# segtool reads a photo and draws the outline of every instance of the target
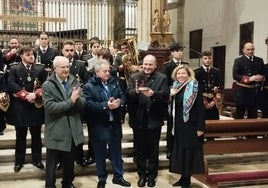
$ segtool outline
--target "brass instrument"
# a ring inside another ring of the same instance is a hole
[[[41,108],[43,105],[42,101],[42,97],[36,97],[35,101],[34,102],[35,107],[37,108]],[[41,89],[41,84],[39,80],[37,79],[39,78],[35,78],[34,85],[33,93],[34,92],[35,93],[37,89]]]
[[[126,39],[127,45],[129,50],[129,54],[126,54],[122,56],[122,62],[124,74],[125,79],[127,84],[129,83],[129,78],[133,71],[132,70],[132,65],[139,66],[137,44],[137,38],[135,37],[131,37],[133,38]]]
[[[36,51],[36,55],[35,64],[41,64],[41,58],[38,52],[39,51]]]

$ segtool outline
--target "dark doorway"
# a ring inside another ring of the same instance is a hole
[[[218,47],[213,47],[213,65],[214,67],[219,69],[220,71],[220,77],[222,81],[221,85],[222,85],[223,88],[221,89],[225,89],[225,84],[224,86],[225,78],[225,60],[226,50],[226,46],[220,46]]]

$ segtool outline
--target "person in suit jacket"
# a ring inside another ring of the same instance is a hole
[[[157,64],[155,56],[151,55],[146,55],[143,60],[143,65],[142,63],[143,70],[137,73],[133,73],[130,77],[130,81],[126,91],[126,93],[129,116],[129,124],[133,130],[134,136],[134,146],[136,157],[138,174],[139,178],[138,183],[138,187],[144,187],[147,181],[149,187],[155,187],[155,179],[158,173],[159,144],[161,129],[164,124],[164,118],[168,103],[169,93],[168,81],[167,76],[162,73],[156,71],[156,66]]]
[[[68,58],[69,62],[69,73],[75,77],[80,83],[83,86],[88,81],[89,75],[85,65],[83,61],[78,60],[74,58],[75,50],[75,42],[71,40],[65,40],[63,43],[62,50],[63,51],[61,51],[64,57]],[[85,167],[93,163],[93,161],[87,161],[84,157],[83,147],[83,143],[82,143],[76,147],[76,163],[80,165],[81,167]],[[81,111],[82,121],[84,120],[84,111]],[[60,167],[61,166],[57,167],[60,168]]]
[[[165,62],[163,68],[163,72],[168,78],[168,83],[169,87],[172,85],[173,81],[171,77],[171,75],[174,69],[179,65],[187,65],[190,63],[182,61],[183,55],[183,51],[184,47],[181,44],[177,43],[173,43],[170,47],[171,56],[171,60],[167,62]],[[173,139],[174,139],[171,133],[171,132],[170,118],[172,118],[169,114],[168,116],[168,112],[166,112],[167,116],[167,131],[166,135],[167,149],[167,158],[170,158],[170,154],[172,147]]]
[[[247,119],[257,118],[257,114],[258,106],[260,95],[260,91],[265,80],[266,79],[264,75],[265,71],[263,59],[254,55],[254,49],[255,51],[254,45],[250,42],[246,42],[242,50],[244,55],[235,59],[233,67],[233,78],[236,82],[235,97],[235,103],[236,107],[235,118],[238,119],[243,119],[246,111],[247,111]]]
[[[73,184],[74,176],[74,169],[75,147],[83,142],[84,137],[80,112],[84,107],[86,102],[84,97],[82,97],[82,89],[80,84],[74,76],[69,73],[69,59],[62,56],[56,56],[53,63],[54,71],[43,85],[42,87],[43,91],[43,102],[45,110],[45,130],[44,134],[46,151],[46,167],[45,188],[55,188],[56,177],[55,172],[57,163],[61,157],[63,168],[63,173],[62,188],[76,188]]]
[[[13,36],[9,38],[9,48],[7,49],[3,49],[3,51],[1,54],[2,62],[1,69],[2,73],[1,84],[1,91],[7,91],[8,77],[10,66],[11,65],[14,63],[16,63],[21,62],[21,58],[18,52],[19,52],[20,43],[19,42],[17,37]],[[6,113],[2,111],[0,111],[0,122],[1,126],[0,130],[0,134],[4,134],[4,132],[3,132],[6,127]]]
[[[75,49],[74,58],[78,60],[84,61],[87,67],[87,60],[90,59],[90,55],[88,51],[86,50],[84,50],[84,44],[82,40],[75,40]]]
[[[106,167],[107,145],[109,150],[110,158],[114,174],[112,182],[115,184],[118,184],[122,186],[130,187],[130,183],[126,181],[123,177],[123,172],[122,149],[121,145],[122,133],[121,112],[120,108],[124,106],[126,101],[125,97],[123,93],[120,88],[118,78],[110,76],[110,65],[107,61],[103,60],[99,60],[95,66],[95,76],[89,79],[88,83],[83,87],[83,93],[87,101],[86,110],[87,115],[86,120],[90,130],[90,137],[91,141],[94,151],[95,155],[97,172],[99,181],[97,187],[100,188],[104,188],[108,174]]]
[[[217,94],[220,90],[221,86],[221,81],[219,71],[220,70],[212,66],[212,55],[211,51],[203,51],[201,54],[202,61],[202,65],[194,70],[195,74],[195,78],[199,83],[199,88],[201,91],[203,95],[204,104],[206,111],[206,120],[216,120],[220,119],[219,114],[219,110],[216,105],[217,103]]]
[[[204,141],[205,121],[205,110],[203,102],[202,92],[199,87],[198,81],[194,80],[194,72],[189,66],[185,65],[180,65],[173,70],[172,77],[174,80],[170,93],[172,98],[171,102],[172,126],[172,133],[174,136],[174,142],[171,154],[169,171],[173,173],[181,174],[180,180],[172,185],[175,186],[190,187],[192,174],[200,174],[204,173],[203,145]]]
[[[7,87],[4,77],[4,69],[3,56],[2,49],[0,49],[0,90],[1,94],[3,92],[7,92]],[[0,110],[0,135],[3,135],[6,128],[5,115],[5,110],[4,112],[1,108]]]
[[[46,71],[50,74],[52,72],[52,68],[53,60],[56,56],[60,55],[58,50],[49,46],[49,39],[47,33],[43,32],[41,32],[39,36],[39,46],[34,50],[37,56],[36,58],[38,58],[37,61],[37,62],[45,65],[45,67]]]
[[[41,139],[41,127],[44,122],[44,110],[42,106],[36,106],[37,102],[41,100],[42,93],[40,87],[47,77],[47,73],[44,69],[44,65],[40,64],[34,64],[35,61],[33,49],[28,46],[24,46],[20,49],[19,53],[22,60],[20,63],[16,63],[10,66],[10,70],[8,78],[8,90],[11,96],[11,102],[10,107],[8,111],[7,118],[8,123],[15,126],[16,134],[15,161],[14,171],[17,172],[21,170],[25,161],[26,147],[26,140],[28,128],[30,131],[32,140],[31,144],[33,165],[41,169],[44,169],[44,165],[41,161],[41,150],[42,146]]]

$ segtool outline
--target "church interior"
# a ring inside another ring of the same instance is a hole
[[[260,188],[268,187],[268,118],[262,118],[262,112],[258,110],[258,118],[253,120],[234,120],[235,106],[233,96],[234,92],[233,88],[232,67],[235,57],[241,55],[242,44],[246,41],[254,42],[257,54],[267,62],[268,56],[268,26],[266,22],[263,23],[263,17],[255,12],[251,20],[252,15],[244,15],[244,10],[251,10],[264,9],[268,4],[266,0],[254,3],[249,0],[238,0],[231,3],[224,0],[198,0],[142,0],[66,0],[62,1],[54,0],[0,0],[0,46],[2,50],[7,49],[10,36],[16,36],[22,45],[29,45],[34,47],[41,31],[45,31],[49,37],[49,45],[54,48],[61,49],[63,41],[67,39],[82,40],[85,49],[90,50],[89,42],[92,37],[98,37],[103,48],[119,45],[123,41],[130,41],[137,59],[141,59],[146,54],[156,55],[158,71],[162,69],[164,63],[170,60],[169,46],[176,41],[184,46],[183,58],[194,68],[200,66],[200,55],[203,50],[210,50],[214,53],[213,58],[214,66],[221,70],[221,76],[224,84],[220,97],[220,120],[207,122],[206,139],[204,146],[204,153],[206,168],[206,173],[201,175],[193,175],[192,180],[192,187],[199,188],[233,187]],[[33,168],[31,164],[27,164],[18,174],[13,172],[15,140],[15,131],[14,126],[8,125],[3,135],[0,135],[0,188],[33,187],[40,188],[44,187],[44,181],[45,171]],[[133,187],[137,187],[138,177],[133,159],[133,136],[132,131],[128,124],[128,116],[126,116],[123,126],[123,137],[122,142],[125,176],[131,183]],[[159,172],[156,182],[156,188],[169,187],[179,179],[178,175],[169,172],[169,161],[166,157],[166,121],[161,134],[159,160]],[[96,187],[97,180],[95,163],[85,168],[75,165],[75,186],[81,188],[87,188]],[[28,133],[26,163],[30,163],[30,136]],[[112,173],[110,172],[106,187],[111,188],[120,187],[112,183]],[[87,143],[88,135],[86,127],[84,125],[85,142]],[[46,149],[42,147],[42,160],[45,160]],[[256,136],[252,139],[243,139],[251,135]],[[56,185],[61,186],[60,178],[58,178]],[[108,168],[111,172],[111,165],[108,161]],[[201,18],[204,11],[207,16]],[[215,138],[213,140],[207,139],[211,137]],[[60,176],[60,171],[56,176]]]

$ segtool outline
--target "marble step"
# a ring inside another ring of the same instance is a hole
[[[8,162],[10,163],[5,163],[1,164],[0,169],[0,181],[10,181],[14,180],[31,179],[44,179],[45,175],[45,170],[41,170],[29,163],[25,164],[21,171],[19,172],[14,172],[13,167],[14,167],[14,163]],[[75,175],[77,176],[92,175],[96,176],[96,170],[95,163],[87,167],[80,167],[79,165],[75,165]],[[125,157],[124,159],[123,157],[124,165],[124,171],[129,172],[136,171],[136,165],[133,161],[132,157],[128,157],[130,158]],[[162,155],[159,160],[159,169],[166,169],[168,166],[168,160],[164,157],[166,156]],[[112,173],[111,162],[107,159],[107,172]],[[61,170],[56,170],[57,177],[61,177]]]

